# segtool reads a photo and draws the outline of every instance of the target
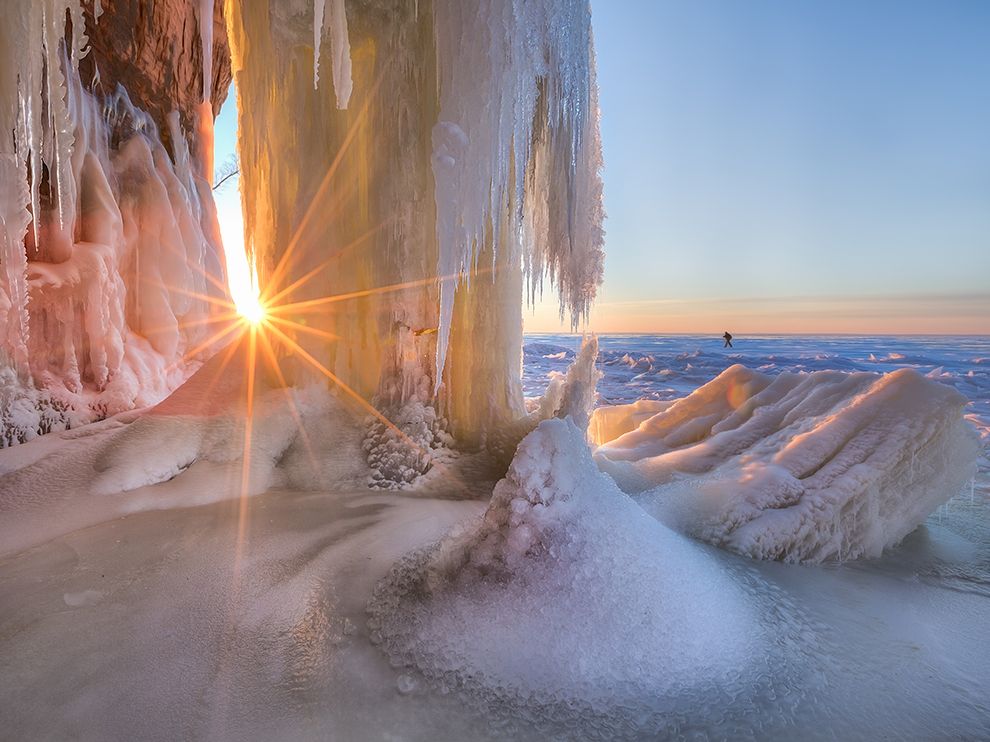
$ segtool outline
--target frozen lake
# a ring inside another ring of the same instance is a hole
[[[379,626],[365,611],[374,588],[403,556],[437,540],[453,525],[484,512],[485,504],[451,485],[441,496],[363,492],[352,487],[276,488],[245,501],[247,518],[236,501],[141,512],[79,529],[0,559],[0,739],[371,739],[375,740],[751,738],[770,739],[953,739],[990,737],[990,647],[983,636],[990,621],[990,340],[983,338],[737,338],[731,351],[718,338],[602,336],[601,399],[613,403],[682,397],[736,362],[766,372],[831,369],[888,372],[908,365],[960,390],[970,401],[966,412],[984,438],[978,477],[903,542],[877,559],[819,566],[758,562],[676,536],[649,519],[637,520],[630,536],[605,519],[590,532],[609,559],[588,558],[573,575],[559,570],[532,578],[560,592],[554,597],[498,582],[465,595],[455,611],[425,618],[423,630],[441,630],[427,650],[389,657],[380,648]],[[564,371],[580,341],[572,336],[527,336],[523,377],[527,395],[540,394],[550,370]],[[667,603],[668,590],[692,591],[691,580],[709,582],[714,594],[691,594],[704,613],[693,616]],[[695,666],[694,656],[709,646],[719,647],[719,662]],[[511,679],[497,682],[483,672],[490,666]],[[602,677],[598,685],[570,679]]]

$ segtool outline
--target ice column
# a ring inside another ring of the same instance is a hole
[[[485,444],[493,431],[524,414],[519,380],[523,297],[537,293],[548,276],[575,323],[586,313],[602,274],[602,211],[596,87],[588,0],[432,0],[414,4],[401,0],[318,0],[314,3],[228,0],[226,14],[239,100],[241,181],[247,243],[257,254],[262,289],[282,302],[312,302],[291,319],[310,328],[295,337],[337,377],[371,401],[400,405],[412,400],[435,405],[461,440]],[[334,77],[333,91],[319,83],[319,48],[325,26],[329,25]],[[358,294],[348,301],[318,304],[325,296]]]

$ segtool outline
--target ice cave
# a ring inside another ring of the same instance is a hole
[[[623,350],[618,338],[581,336],[603,278],[605,241],[599,95],[589,0],[4,0],[0,35],[0,739],[466,740],[470,739],[990,739],[990,460],[990,344],[947,350],[938,366],[893,355],[848,365],[787,362],[767,351],[760,362]],[[214,118],[235,101],[243,243],[225,237],[215,202]],[[559,314],[576,334],[555,345],[523,336],[523,308],[543,295],[559,297]],[[667,396],[636,395],[643,378],[669,385]]]

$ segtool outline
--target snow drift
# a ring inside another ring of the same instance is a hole
[[[830,371],[780,374],[774,378],[735,364],[706,385],[597,449],[595,460],[652,515],[681,532],[750,557],[790,561],[817,562],[872,557],[899,542],[972,478],[979,445],[962,413],[967,400],[956,391],[906,368],[886,375]],[[638,409],[621,409],[604,413],[606,419],[632,419]]]

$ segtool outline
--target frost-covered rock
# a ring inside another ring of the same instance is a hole
[[[596,461],[628,492],[636,493],[641,505],[672,528],[754,558],[817,562],[875,556],[901,541],[940,505],[955,495],[973,474],[979,444],[962,414],[966,399],[954,390],[906,368],[886,375],[832,371],[785,373],[772,377],[735,365],[704,386],[596,450]]]
[[[67,429],[75,423],[90,422],[85,417],[81,419],[75,412],[68,401],[54,396],[46,390],[38,390],[22,385],[13,370],[0,365],[0,449],[31,440],[37,436]]]

